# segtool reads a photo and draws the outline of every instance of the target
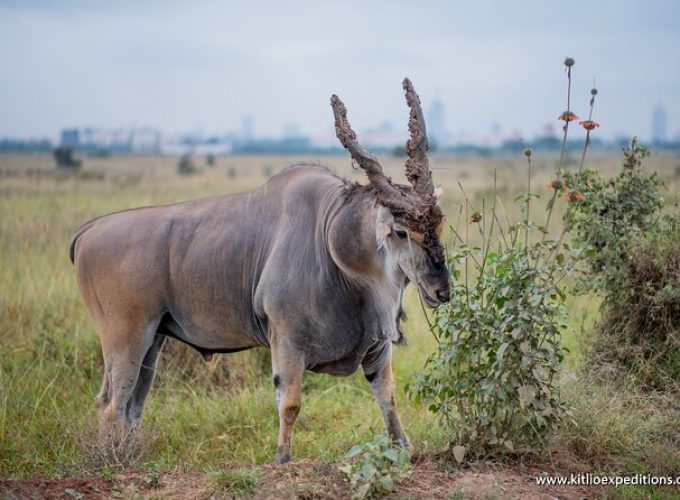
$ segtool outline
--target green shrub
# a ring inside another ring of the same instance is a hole
[[[344,472],[350,482],[355,498],[374,498],[388,494],[394,489],[396,482],[407,476],[410,466],[410,455],[407,449],[399,447],[393,447],[388,437],[379,434],[371,441],[353,447],[347,457],[354,460],[341,466],[340,470]]]
[[[190,175],[198,172],[199,171],[195,166],[190,155],[186,154],[181,156],[179,161],[177,167],[178,174],[183,175]]]
[[[667,221],[660,225],[659,231],[649,235],[629,251],[629,259],[618,269],[609,271],[611,281],[620,283],[620,287],[606,290],[601,319],[598,324],[595,337],[587,358],[590,365],[596,368],[611,368],[609,372],[616,372],[622,369],[632,373],[641,385],[659,389],[677,389],[680,385],[680,227]]]
[[[680,377],[680,226],[677,213],[662,217],[663,200],[660,191],[664,184],[655,173],[647,174],[642,171],[642,160],[649,155],[648,150],[633,140],[630,149],[624,150],[624,161],[620,174],[605,180],[597,171],[587,170],[563,177],[571,190],[581,193],[586,197],[574,207],[571,223],[576,243],[586,249],[583,253],[586,269],[577,289],[587,292],[597,291],[603,294],[601,317],[587,356],[589,366],[614,374],[622,369],[634,375],[642,385],[657,388],[675,387]]]
[[[557,377],[565,352],[561,344],[561,331],[564,327],[564,296],[557,286],[554,274],[565,272],[567,265],[561,253],[555,258],[548,258],[554,242],[538,243],[527,245],[513,245],[493,251],[463,247],[451,259],[452,278],[459,283],[450,303],[437,309],[433,329],[438,341],[437,350],[428,360],[424,371],[409,388],[412,395],[429,404],[429,409],[437,414],[451,432],[451,451],[458,462],[463,461],[466,455],[531,448],[544,442],[565,415],[565,408],[560,400]],[[472,271],[460,271],[459,267],[470,267]],[[461,281],[461,272],[470,275]]]
[[[660,191],[663,185],[661,179],[654,173],[647,175],[642,170],[642,160],[649,156],[649,151],[634,139],[630,148],[624,150],[624,163],[618,175],[609,179],[604,179],[599,171],[587,168],[575,173],[562,173],[566,185],[565,196],[581,195],[582,199],[572,206],[572,212],[569,223],[576,243],[588,249],[584,256],[590,271],[585,282],[586,291],[615,291],[626,284],[619,271],[629,263],[631,254],[645,236],[659,232],[659,215],[664,203]]]
[[[464,239],[454,230],[462,246],[451,256],[450,267],[451,280],[456,283],[451,302],[436,309],[432,331],[437,340],[437,351],[427,360],[424,370],[407,389],[414,398],[426,402],[450,432],[450,450],[457,461],[461,462],[468,456],[531,450],[546,444],[569,411],[561,401],[557,381],[564,353],[561,341],[561,330],[566,327],[564,303],[566,297],[557,285],[573,268],[572,262],[578,256],[563,242],[569,230],[572,210],[584,198],[580,193],[566,194],[569,201],[559,238],[548,238],[551,217],[559,194],[566,187],[560,176],[548,185],[554,190],[547,206],[545,222],[541,225],[531,218],[531,202],[540,196],[531,190],[532,149],[526,148],[523,153],[527,160],[527,192],[518,197],[524,220],[511,224],[506,214],[503,224],[496,209],[497,195],[495,178],[493,203],[488,232],[485,209],[475,211],[466,195],[465,213],[468,223],[476,225],[481,237],[481,248],[470,247],[467,226]],[[587,131],[578,171],[582,172],[591,132],[598,125],[591,120],[597,89],[591,89],[589,119],[581,123]],[[561,173],[566,158],[568,124],[578,118],[568,109],[558,116],[564,121],[562,148],[557,172]],[[567,102],[568,107],[573,58],[564,61],[569,82]],[[494,241],[494,228],[500,233]],[[470,207],[474,211],[467,217]]]

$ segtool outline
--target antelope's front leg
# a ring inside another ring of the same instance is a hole
[[[291,461],[291,439],[292,429],[301,407],[301,393],[304,364],[303,358],[293,350],[272,346],[272,360],[273,376],[276,393],[279,418],[279,431],[276,464],[283,464]]]
[[[395,384],[393,375],[391,362],[392,358],[392,348],[391,343],[387,343],[381,352],[374,356],[368,358],[362,363],[366,379],[370,382],[374,395],[380,406],[387,429],[393,442],[408,448],[409,442],[403,428],[397,412],[395,397]]]

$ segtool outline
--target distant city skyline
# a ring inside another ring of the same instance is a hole
[[[277,137],[296,133],[309,136],[332,135],[332,116],[328,100],[331,93],[338,93],[348,106],[350,120],[358,131],[377,129],[387,122],[397,134],[406,129],[407,111],[399,82],[408,74],[420,93],[434,137],[446,133],[456,136],[489,134],[499,129],[529,137],[540,135],[551,123],[558,131],[557,115],[565,109],[566,85],[562,61],[567,54],[575,58],[572,110],[584,116],[594,78],[599,89],[594,118],[603,124],[596,135],[607,140],[635,134],[648,142],[657,136],[651,113],[659,105],[663,108],[665,137],[670,141],[680,136],[680,58],[673,55],[680,46],[680,2],[652,0],[639,9],[634,1],[573,1],[557,10],[553,4],[539,1],[475,3],[426,0],[416,8],[404,1],[363,3],[353,0],[337,4],[306,1],[240,3],[211,0],[199,3],[65,0],[60,2],[0,0],[0,56],[5,69],[0,84],[0,137],[58,139],[62,128],[152,128],[171,134],[199,130],[208,134],[247,133],[254,137]]]

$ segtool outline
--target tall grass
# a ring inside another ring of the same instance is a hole
[[[87,159],[82,173],[71,175],[55,174],[49,156],[0,156],[0,477],[27,477],[39,474],[57,475],[96,470],[99,465],[92,457],[89,442],[96,432],[96,413],[92,402],[101,382],[102,364],[98,338],[79,296],[67,254],[68,241],[76,228],[89,218],[120,209],[253,188],[264,182],[263,168],[291,164],[304,158],[230,158],[191,177],[178,177],[175,158],[132,158]],[[271,461],[275,453],[278,422],[266,352],[253,351],[221,356],[207,365],[198,354],[170,340],[160,360],[158,376],[147,403],[143,427],[146,442],[139,466],[201,470],[227,462],[258,463]],[[372,434],[383,431],[383,418],[361,373],[342,379],[308,373],[305,377],[303,407],[294,432],[295,458],[332,461],[345,454],[352,445],[369,439]],[[437,450],[443,433],[427,410],[407,401],[402,387],[421,366],[434,347],[414,289],[409,289],[406,299],[408,345],[394,350],[400,414],[417,452]],[[493,188],[486,184],[487,174],[495,165],[499,173],[499,191],[508,210],[514,210],[512,200],[523,187],[515,182],[522,159],[433,158],[434,176],[445,188],[445,210],[453,224],[463,201],[457,194],[456,182],[465,175],[469,197],[479,200]],[[564,340],[576,360],[584,310],[589,311],[584,332],[596,311],[597,301],[573,301],[572,333]],[[537,183],[546,184],[556,158],[535,157]],[[326,162],[339,173],[361,179],[345,159],[329,158]],[[396,179],[403,178],[401,160],[386,161],[386,171]],[[239,169],[236,176],[227,175],[229,166]],[[659,157],[658,162],[674,165],[673,161]],[[604,165],[613,164],[608,157],[601,158]]]

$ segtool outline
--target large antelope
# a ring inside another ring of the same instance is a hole
[[[322,167],[300,165],[287,168],[254,192],[219,196],[162,206],[137,208],[100,217],[81,226],[71,242],[70,253],[81,293],[100,336],[105,367],[102,387],[96,399],[102,436],[108,439],[137,429],[163,344],[168,336],[181,340],[207,356],[264,346],[271,349],[273,378],[278,403],[279,433],[276,461],[283,464],[291,459],[291,430],[301,407],[301,387],[304,370],[341,375],[353,374],[361,365],[379,403],[392,440],[409,445],[395,408],[391,345],[402,337],[399,324],[404,287],[410,282],[416,283],[425,304],[432,308],[449,300],[449,281],[440,237],[444,216],[439,206],[427,158],[428,144],[420,101],[408,78],[402,82],[410,112],[406,173],[410,186],[395,183],[384,174],[379,161],[359,144],[348,121],[345,106],[335,94],[331,99],[337,137],[368,177],[369,184],[361,185],[342,178]]]

